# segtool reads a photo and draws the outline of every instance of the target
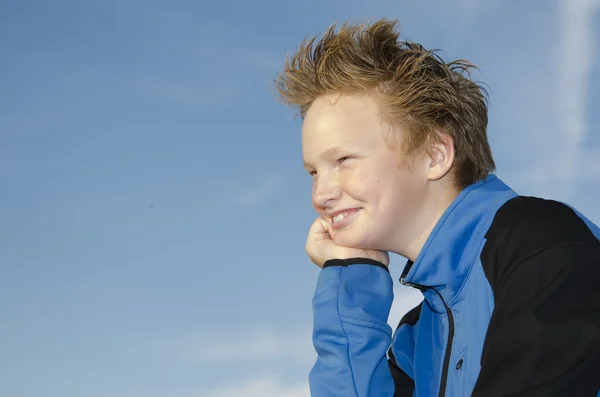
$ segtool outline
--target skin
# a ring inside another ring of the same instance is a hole
[[[317,98],[308,110],[302,129],[302,148],[305,167],[313,179],[312,198],[313,206],[319,215],[310,228],[305,248],[313,263],[321,267],[326,260],[359,257],[375,259],[388,266],[390,251],[414,261],[431,231],[445,210],[459,193],[452,181],[451,170],[454,159],[454,147],[452,139],[442,132],[437,132],[440,139],[427,141],[422,154],[410,159],[403,157],[400,144],[390,147],[384,138],[389,133],[398,134],[400,143],[403,131],[382,122],[377,102],[368,94],[340,95],[331,94]],[[343,221],[333,217],[341,211],[347,211]]]

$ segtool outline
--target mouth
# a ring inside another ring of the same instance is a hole
[[[344,227],[352,221],[356,215],[363,208],[353,208],[351,209],[347,209],[335,212],[330,215],[330,223],[332,228],[337,229]]]

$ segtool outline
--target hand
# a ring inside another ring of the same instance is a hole
[[[313,263],[320,267],[328,260],[333,259],[345,259],[359,257],[372,259],[380,262],[386,266],[389,266],[389,254],[385,251],[361,249],[344,247],[336,245],[331,237],[329,224],[323,217],[318,217],[310,228],[306,244],[306,251]]]

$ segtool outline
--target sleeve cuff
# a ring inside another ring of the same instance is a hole
[[[344,266],[344,267],[352,265],[371,265],[383,268],[389,273],[389,268],[382,263],[374,259],[366,258],[354,257],[356,258],[338,259],[334,259],[328,260],[324,263],[323,268],[337,266]]]

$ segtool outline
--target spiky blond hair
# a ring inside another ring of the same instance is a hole
[[[303,119],[315,98],[328,94],[346,94],[367,93],[373,95],[379,103],[382,119],[391,125],[403,127],[402,148],[405,154],[412,154],[421,149],[428,137],[439,138],[438,132],[444,132],[453,138],[455,149],[455,159],[453,174],[456,185],[462,188],[486,177],[495,167],[487,136],[487,93],[485,89],[470,79],[470,72],[476,67],[464,59],[446,63],[434,50],[427,50],[417,43],[399,40],[397,21],[384,19],[370,23],[344,23],[336,33],[336,24],[330,26],[319,41],[317,36],[305,39],[295,53],[287,56],[284,68],[276,77],[275,84],[280,98],[285,104],[298,108]]]

